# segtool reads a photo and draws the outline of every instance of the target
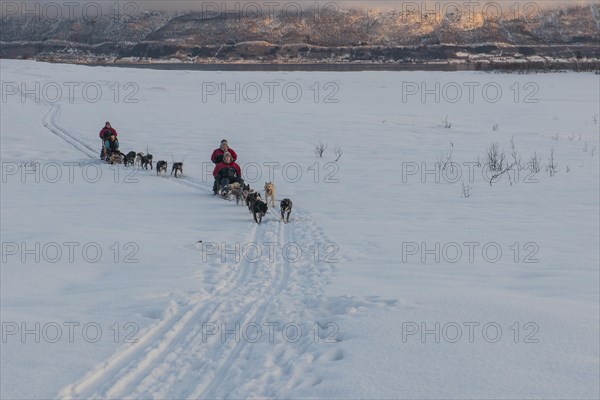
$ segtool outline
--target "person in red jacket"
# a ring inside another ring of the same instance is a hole
[[[235,151],[228,146],[228,142],[226,139],[222,139],[220,147],[214,150],[211,156],[211,160],[215,165],[219,164],[223,162],[223,156],[226,151],[232,156],[232,160],[234,163],[237,159],[237,155]],[[217,193],[217,182],[216,178],[213,187],[213,194],[216,195]]]
[[[101,159],[105,157],[105,152],[104,154],[105,147],[106,149],[109,144],[110,136],[113,135],[117,138],[118,135],[115,129],[111,126],[110,122],[106,122],[104,127],[100,130],[99,136],[102,141],[102,149],[100,155]]]
[[[233,158],[229,152],[225,152],[223,155],[223,161],[215,166],[213,171],[213,175],[215,178],[215,182],[219,182],[221,186],[223,193],[227,193],[228,189],[228,185],[232,183],[237,182],[241,185],[245,184],[242,178],[241,170],[240,166],[233,160]]]
[[[231,155],[234,162],[237,161],[237,155],[235,151],[228,146],[228,142],[226,139],[222,139],[220,147],[214,150],[211,156],[211,160],[215,165],[221,163],[223,160],[223,156],[225,152],[227,152]]]

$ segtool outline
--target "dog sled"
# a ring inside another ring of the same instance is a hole
[[[124,155],[121,153],[113,153],[110,158],[110,163],[113,164],[123,164],[124,162]]]
[[[238,204],[244,200],[244,190],[246,190],[246,185],[242,185],[237,182],[231,184],[226,188],[221,188],[220,185],[217,185],[218,192],[221,193],[221,198],[228,200],[236,199],[236,204],[240,205]],[[249,185],[247,187],[249,190]]]
[[[123,164],[124,162],[124,156],[122,153],[118,152],[112,152],[112,154],[103,159],[105,162],[112,165],[117,164]]]

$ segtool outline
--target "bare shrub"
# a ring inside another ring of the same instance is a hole
[[[500,146],[498,142],[493,143],[487,150],[485,164],[493,174],[489,180],[490,186],[501,176],[509,171],[513,170],[515,166],[519,165],[519,157],[516,150],[515,142],[511,139],[512,153],[514,160],[510,165],[506,159],[504,150],[499,148]],[[511,186],[513,184],[510,174],[507,174]]]
[[[446,170],[451,164],[452,162],[452,152],[451,150],[444,154],[440,154],[436,162],[436,166],[442,171]]]
[[[471,194],[471,189],[473,188],[469,185],[465,185],[464,181],[461,181],[462,185],[461,191],[462,193],[462,197],[465,198],[469,198]]]
[[[558,171],[558,165],[555,161],[554,156],[554,151],[552,148],[551,151],[550,155],[546,169],[548,173],[551,177],[555,175]]]
[[[334,153],[336,157],[335,162],[336,162],[340,159],[343,154],[343,150],[342,150],[341,146],[337,146],[334,150]]]
[[[323,155],[325,151],[327,148],[327,144],[324,142],[320,140],[318,144],[316,146],[315,144],[314,153],[319,157],[323,157]]]
[[[541,170],[541,161],[537,154],[537,152],[534,152],[534,153],[530,158],[527,164],[526,163],[526,168],[530,170],[533,173],[539,173]]]
[[[517,151],[516,146],[514,134],[511,139],[511,156],[513,159],[513,163],[517,165],[519,168],[520,170],[521,164],[521,158]]]
[[[448,116],[446,116],[445,120],[441,121],[444,123],[444,128],[449,129],[451,128],[451,124],[448,120]]]
[[[495,142],[489,147],[487,151],[485,163],[492,172],[498,172],[502,171],[505,165],[506,160],[505,159],[505,155],[504,150],[500,149],[499,143]]]

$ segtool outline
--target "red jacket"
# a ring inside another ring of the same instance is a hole
[[[214,164],[218,164],[222,162],[223,160],[223,154],[226,152],[223,150],[219,147],[220,148],[215,149],[212,154],[211,156],[211,160]],[[237,159],[237,155],[236,153],[233,149],[229,148],[228,148],[227,152],[229,152],[232,156],[234,163]]]
[[[236,163],[232,161],[231,163],[227,164],[224,162],[222,162],[216,165],[213,171],[213,176],[216,178],[222,170],[228,168],[232,167],[236,170],[237,174],[238,177],[242,177],[241,172],[240,166]]]
[[[99,137],[104,140],[108,140],[112,133],[113,134],[114,134],[116,138],[118,135],[115,129],[111,127],[111,128],[104,127],[100,132]]]

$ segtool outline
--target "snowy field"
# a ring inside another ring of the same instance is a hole
[[[140,70],[0,60],[2,90],[1,117],[1,399],[94,398],[169,399],[202,398],[598,399],[599,389],[599,156],[599,75],[567,73],[541,75],[422,72],[221,72]],[[210,153],[224,137],[238,154],[246,181],[259,191],[269,179],[277,185],[277,204],[258,226],[244,206],[212,196]],[[151,152],[155,161],[184,161],[184,178],[158,177],[155,171],[100,164],[98,131],[109,120],[118,132],[122,151]],[[514,162],[511,140],[519,163],[490,184],[485,154],[494,142],[505,152],[505,166]],[[287,197],[295,202],[289,225],[279,221],[279,200]],[[328,145],[321,158],[313,150],[320,140]],[[533,174],[530,160],[536,153],[541,171]],[[548,171],[552,153],[556,170]]]

